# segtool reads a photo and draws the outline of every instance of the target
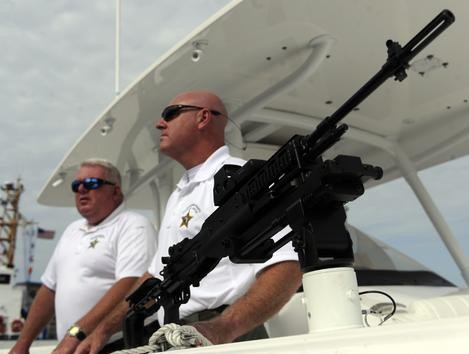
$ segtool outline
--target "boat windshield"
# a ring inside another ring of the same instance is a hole
[[[347,226],[353,242],[354,254],[355,258],[354,267],[357,273],[358,285],[416,285],[439,286],[455,286],[453,284],[415,260],[395,249],[383,242],[373,238],[353,226],[349,225]]]

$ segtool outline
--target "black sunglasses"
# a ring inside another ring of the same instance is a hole
[[[180,113],[184,111],[199,110],[205,109],[205,107],[201,107],[197,106],[180,104],[175,104],[177,105],[170,105],[164,108],[161,114],[161,117],[167,122],[177,117]],[[212,114],[217,115],[223,115],[222,113],[215,110],[212,110],[208,109]]]
[[[92,178],[86,178],[82,180],[74,180],[71,184],[71,188],[74,193],[77,193],[81,184],[83,184],[83,187],[87,190],[93,190],[97,189],[106,184],[109,185],[115,185],[115,183],[105,180],[98,178],[90,177]]]

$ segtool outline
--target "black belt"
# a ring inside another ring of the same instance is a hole
[[[184,325],[191,324],[200,321],[208,320],[216,316],[224,311],[229,305],[223,305],[215,309],[205,310],[197,312],[188,316],[181,320],[181,324]],[[245,334],[237,338],[236,338],[234,342],[238,342],[269,338],[266,330],[263,324],[262,324]]]
[[[187,316],[181,320],[181,324],[185,325],[201,321],[205,321],[210,319],[218,315],[224,311],[228,306],[229,305],[222,305],[214,309],[209,309],[200,311]]]

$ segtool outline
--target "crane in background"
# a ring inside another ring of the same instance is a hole
[[[14,257],[15,251],[17,230],[20,223],[29,223],[21,214],[18,208],[21,194],[25,190],[20,179],[17,179],[16,183],[10,182],[5,183],[0,186],[2,193],[0,200],[0,264],[9,268],[14,268]]]

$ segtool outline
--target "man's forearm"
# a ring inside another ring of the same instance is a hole
[[[96,329],[104,333],[109,337],[113,334],[119,332],[122,328],[124,319],[129,309],[127,302],[122,302],[118,304],[108,316],[106,316],[105,320],[101,321]]]
[[[129,308],[127,302],[123,301],[118,304],[112,312],[102,320],[94,330],[76,349],[74,353],[77,354],[96,354],[103,348],[113,334],[119,331],[122,327],[123,320]]]
[[[119,280],[110,288],[94,307],[89,310],[84,316],[75,322],[85,334],[90,335],[95,329],[99,322],[117,306],[122,302],[123,302],[126,295],[130,290],[138,279],[135,277],[128,277]],[[56,348],[54,353],[63,354],[69,354],[73,353],[80,343],[76,338],[69,336],[65,336]]]
[[[209,321],[196,323],[195,327],[210,340],[215,344],[226,343],[231,342],[238,337],[248,332],[264,322],[280,310],[283,306],[297,290],[301,283],[302,273],[298,262],[294,261],[285,261],[271,266],[263,271],[256,280],[247,293],[230,306],[219,316]]]
[[[103,316],[101,320],[89,337],[84,340],[78,347],[75,353],[81,354],[88,353],[97,353],[106,343],[112,335],[122,329],[123,321],[125,316],[129,309],[128,303],[124,300],[120,301],[113,307],[112,311],[110,310],[106,316]],[[148,278],[153,277],[148,273],[144,273],[134,284],[130,293],[140,286]]]
[[[27,319],[19,337],[15,345],[10,352],[11,354],[27,352],[32,343],[54,315],[54,310],[55,292],[43,285],[42,285],[38,291],[31,306]]]
[[[99,325],[101,331],[105,331],[109,336],[117,332],[122,329],[122,324],[125,316],[129,309],[129,304],[123,299],[120,301],[109,311],[103,316],[101,318]],[[151,277],[150,273],[146,273],[143,275],[133,283],[133,285],[127,293],[129,294],[136,289],[147,279]]]
[[[76,322],[85,333],[89,334],[93,331],[103,318],[104,318],[122,303],[125,303],[125,297],[133,288],[138,279],[135,277],[122,278],[114,284],[99,301],[91,310]]]

